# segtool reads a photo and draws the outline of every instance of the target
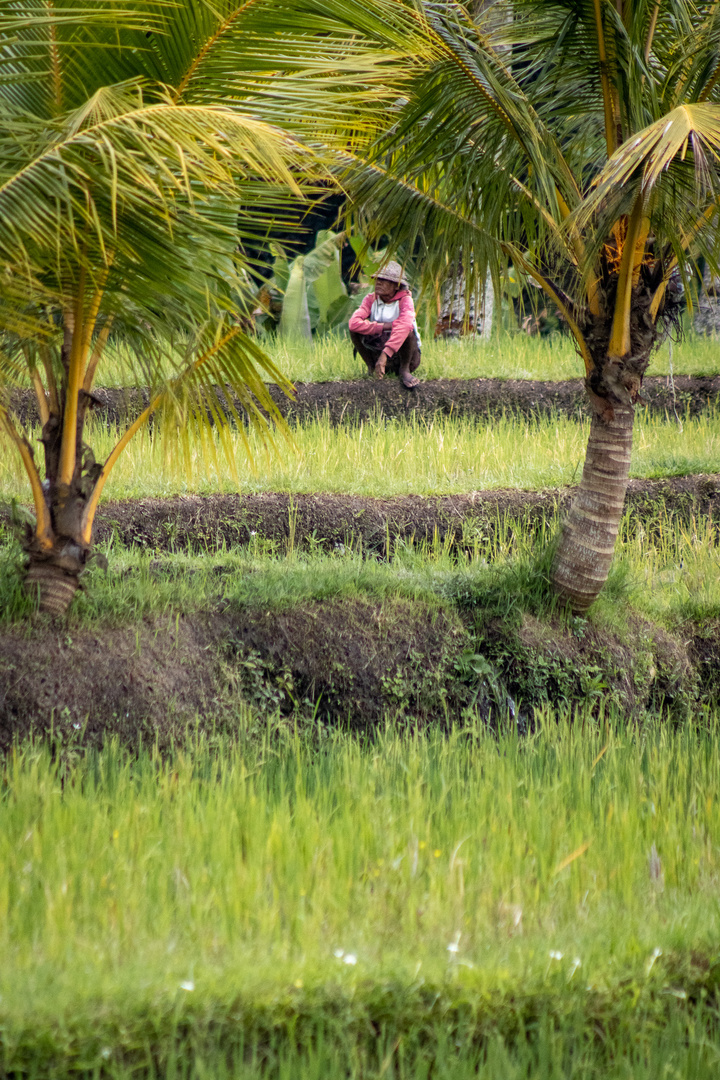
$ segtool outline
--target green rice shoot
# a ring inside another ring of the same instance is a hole
[[[273,1030],[287,1042],[342,1015],[338,1045],[363,1049],[363,1018],[381,1011],[390,1037],[439,1039],[443,1031],[512,1030],[527,1011],[550,1009],[565,1039],[577,1038],[578,1018],[609,1024],[626,1050],[652,1035],[698,986],[716,954],[720,917],[716,900],[720,860],[720,743],[715,720],[677,730],[659,722],[638,731],[611,717],[569,723],[550,714],[538,716],[535,733],[520,740],[512,730],[494,735],[475,723],[454,731],[398,732],[390,727],[369,744],[337,733],[316,748],[272,725],[252,736],[251,717],[238,717],[239,738],[216,746],[205,734],[164,762],[145,750],[135,759],[110,746],[101,753],[51,756],[48,748],[27,746],[2,764],[0,815],[0,1002],[6,1067],[59,1051],[77,1054],[87,1070],[166,1062],[176,1035],[190,1024],[205,1051],[245,1032]]]

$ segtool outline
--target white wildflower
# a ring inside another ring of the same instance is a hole
[[[457,954],[459,951],[459,944],[461,936],[461,932],[457,931],[453,940],[447,947],[447,951],[452,954]]]
[[[653,951],[648,961],[646,969],[646,974],[650,973],[656,961],[662,955],[662,951],[658,946]]]

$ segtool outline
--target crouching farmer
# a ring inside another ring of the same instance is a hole
[[[375,277],[375,292],[365,297],[360,307],[349,319],[349,330],[354,349],[364,360],[370,373],[381,380],[387,371],[398,374],[404,386],[409,389],[418,385],[419,381],[412,373],[419,367],[421,358],[421,344],[416,324],[414,306],[408,284],[398,263],[391,260]]]

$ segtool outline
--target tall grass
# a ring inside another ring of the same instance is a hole
[[[112,540],[99,546],[110,562],[107,573],[96,566],[88,571],[89,587],[76,597],[67,625],[90,623],[126,625],[148,616],[184,614],[221,607],[279,609],[307,602],[368,594],[379,599],[396,595],[428,602],[452,603],[470,595],[480,604],[488,591],[507,595],[508,606],[533,609],[532,591],[542,587],[538,553],[552,540],[558,521],[551,517],[537,535],[507,514],[488,532],[471,526],[457,541],[437,539],[428,545],[388,539],[387,560],[368,559],[349,537],[345,549],[328,554],[306,545],[294,546],[290,536],[284,545],[254,537],[249,546],[192,553],[159,553],[142,548],[124,548]],[[629,514],[624,517],[609,583],[590,613],[590,622],[622,621],[640,614],[673,630],[687,621],[720,617],[720,539],[715,522],[703,516],[685,524],[659,510],[656,518],[642,521]],[[0,624],[26,620],[32,611],[32,600],[24,593],[16,567],[19,548],[0,542]]]
[[[453,340],[425,339],[419,375],[427,379],[461,379],[484,378],[557,380],[581,378],[584,367],[567,335],[555,335],[548,339],[533,338],[521,333],[502,333],[487,342],[471,337]],[[265,339],[261,344],[284,373],[294,382],[316,382],[357,379],[365,374],[365,365],[352,355],[352,345],[344,335],[328,335],[312,340]],[[717,374],[720,370],[720,350],[716,339],[690,334],[684,342],[671,346],[667,341],[653,356],[648,375],[689,374]],[[105,386],[122,386],[135,383],[137,364],[129,350],[121,342],[110,346],[98,380]]]
[[[720,922],[716,888],[720,871],[720,743],[715,719],[706,728],[655,726],[636,731],[610,719],[572,725],[547,714],[523,741],[511,730],[492,737],[478,724],[445,734],[384,731],[371,744],[332,734],[315,750],[291,732],[266,728],[215,748],[207,737],[163,762],[146,751],[134,760],[117,749],[77,756],[28,745],[4,761],[0,781],[0,1025],[5,1071],[53,1066],[53,1074],[125,1065],[165,1073],[177,1033],[221,1055],[223,1042],[274,1038],[289,1048],[326,1026],[334,1048],[356,1054],[381,1046],[393,1056],[401,1039],[468,1053],[481,1032],[520,1039],[545,1011],[564,1044],[603,1033],[637,1052],[650,1046],[660,1020],[713,982]]]
[[[558,487],[580,479],[588,432],[588,422],[544,415],[536,421],[510,415],[503,418],[479,423],[472,418],[437,417],[432,420],[374,420],[342,428],[332,425],[326,416],[293,429],[293,446],[280,441],[276,450],[264,449],[257,434],[248,435],[256,471],[247,459],[242,441],[236,434],[229,435],[238,479],[234,479],[216,434],[207,440],[190,432],[187,455],[177,447],[169,449],[147,429],[135,438],[121,458],[105,488],[105,497],[114,499],[193,492],[323,491],[375,496],[460,493],[497,488],[537,489]],[[720,417],[714,409],[698,417],[685,419],[682,424],[653,414],[638,414],[631,470],[633,476],[656,477],[720,471]],[[29,498],[29,490],[17,455],[7,451],[0,460],[0,498]],[[119,433],[99,423],[89,428],[87,438],[99,461],[109,453]]]
[[[720,617],[720,548],[717,526],[711,519],[699,517],[686,524],[673,520],[660,508],[655,519],[643,522],[626,515],[621,530],[613,574],[616,580],[623,582],[623,592],[632,608],[657,621],[676,625],[687,619],[700,621]]]

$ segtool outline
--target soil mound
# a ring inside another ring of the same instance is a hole
[[[489,379],[457,380],[445,379],[424,381],[413,391],[406,391],[397,379],[388,377],[379,384],[368,378],[350,381],[296,384],[294,400],[290,400],[271,384],[269,390],[281,412],[290,423],[299,424],[326,414],[333,425],[355,423],[380,415],[390,418],[430,418],[437,415],[470,416],[478,419],[498,417],[506,413],[532,418],[550,412],[578,418],[586,414],[586,398],[582,379],[555,382]],[[720,402],[720,376],[676,376],[673,382],[665,377],[652,377],[645,380],[642,390],[648,409],[654,412],[697,415]],[[136,417],[150,402],[147,389],[100,388],[93,390],[93,415],[110,423],[125,423]],[[38,414],[32,390],[14,395],[13,404],[25,423],[37,422]],[[236,401],[237,410],[242,413],[242,406]]]
[[[331,551],[351,546],[373,554],[384,555],[398,543],[428,543],[437,540],[470,548],[500,533],[532,532],[561,511],[573,494],[573,488],[545,491],[502,490],[440,497],[406,496],[375,498],[336,494],[306,494],[268,493],[249,495],[180,496],[166,499],[149,498],[105,504],[98,516],[95,539],[106,540],[114,536],[125,545],[140,545],[156,550],[216,550],[225,546],[245,545],[259,538],[286,547],[310,547]],[[627,502],[631,518],[650,530],[656,520],[674,518],[689,523],[700,514],[720,517],[720,474],[629,481]]]
[[[176,619],[124,628],[68,629],[41,623],[0,631],[0,749],[7,749],[15,738],[23,738],[32,730],[51,732],[61,742],[101,742],[105,734],[117,735],[123,742],[134,744],[140,739],[153,741],[157,733],[163,741],[195,715],[209,712],[213,700],[206,695],[213,682],[214,663],[208,651],[209,637],[202,623]]]
[[[587,399],[582,379],[555,382],[489,379],[456,380],[446,379],[424,381],[413,391],[405,390],[397,379],[387,378],[379,384],[367,378],[358,381],[305,384],[296,384],[296,401],[289,401],[272,386],[274,399],[289,422],[301,423],[327,413],[332,424],[364,421],[378,413],[388,418],[431,418],[437,415],[450,415],[477,418],[495,418],[509,412],[529,419],[550,412],[579,418],[587,413]],[[674,378],[674,387],[667,378],[653,377],[644,381],[643,394],[650,411],[697,415],[720,402],[720,377],[682,377]]]
[[[467,688],[456,679],[455,658],[468,647],[468,633],[454,612],[401,598],[357,598],[301,604],[279,611],[248,610],[155,620],[120,629],[61,629],[41,623],[0,632],[0,751],[33,731],[48,733],[65,743],[79,741],[98,744],[111,734],[132,745],[141,739],[166,745],[195,720],[233,728],[243,702],[263,714],[276,711],[365,728],[377,724],[387,712],[426,721],[457,712],[471,700]]]

